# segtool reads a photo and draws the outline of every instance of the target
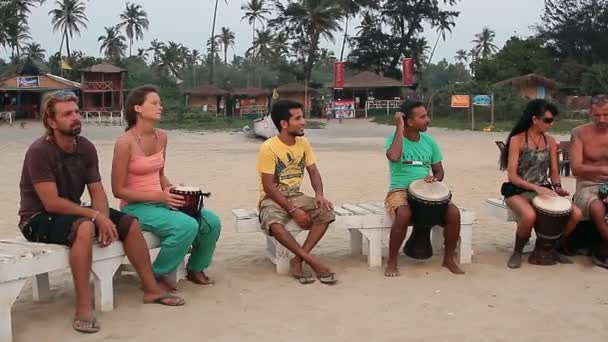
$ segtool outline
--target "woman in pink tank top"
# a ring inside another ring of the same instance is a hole
[[[161,285],[169,289],[175,289],[176,285],[168,280],[167,275],[176,270],[191,249],[187,267],[187,279],[199,285],[213,285],[214,283],[205,273],[211,262],[221,230],[221,223],[218,216],[206,208],[202,209],[198,220],[178,210],[185,203],[182,196],[170,192],[174,187],[164,172],[167,143],[167,133],[154,127],[160,120],[163,109],[157,88],[150,86],[144,86],[135,89],[128,97],[126,105],[127,130],[118,139],[115,146],[112,170],[112,189],[115,196],[120,199],[122,211],[138,218],[143,229],[156,235],[161,241],[160,250],[153,264],[153,271]]]

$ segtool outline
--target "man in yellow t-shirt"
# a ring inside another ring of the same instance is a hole
[[[303,137],[305,122],[302,104],[293,101],[279,100],[272,106],[271,117],[280,134],[265,141],[260,148],[257,164],[257,170],[259,174],[260,195],[259,204],[261,228],[296,255],[290,262],[290,272],[301,284],[309,284],[315,281],[312,275],[303,273],[303,261],[309,265],[323,284],[335,284],[337,281],[333,272],[310,253],[324,235],[330,225],[335,219],[332,203],[324,197],[322,181],[312,149],[307,139]],[[310,231],[302,247],[284,227],[291,218],[303,229]],[[300,190],[305,170],[308,172],[312,187],[316,193],[314,197],[304,195]]]

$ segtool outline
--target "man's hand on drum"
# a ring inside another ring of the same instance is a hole
[[[538,195],[545,196],[549,196],[554,197],[559,195],[554,191],[545,187],[541,186],[537,186],[535,190],[535,191]]]
[[[428,176],[424,178],[424,181],[428,183],[432,183],[437,181],[437,179],[433,176]]]
[[[570,193],[564,189],[560,187],[558,187],[554,189],[555,192],[558,196],[565,197],[570,195]]]
[[[315,203],[316,207],[322,210],[333,210],[333,204],[323,196],[321,195],[316,195],[315,198]]]
[[[177,209],[182,207],[185,203],[183,196],[177,194],[171,193],[171,190],[175,188],[174,186],[169,186],[171,187],[166,187],[163,191],[163,196],[162,203],[173,209]]]
[[[302,209],[298,208],[296,209],[291,214],[291,215],[295,222],[303,229],[309,229],[312,225],[312,220],[309,214],[305,211]]]

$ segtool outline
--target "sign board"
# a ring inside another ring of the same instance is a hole
[[[343,88],[344,86],[344,62],[335,62],[334,65],[334,88],[339,89]]]
[[[355,101],[351,100],[338,100],[334,102],[335,117],[338,118],[354,118],[355,116]]]
[[[477,95],[473,97],[473,104],[477,106],[490,106],[492,103],[492,97],[489,95]]]
[[[452,95],[451,102],[451,107],[454,108],[469,108],[470,106],[470,96],[468,95]]]
[[[39,85],[39,77],[37,76],[20,76],[18,77],[17,78],[17,87],[22,88],[29,88],[38,87]]]
[[[414,82],[414,60],[411,58],[403,58],[402,61],[402,73],[403,85],[406,86],[412,86]]]

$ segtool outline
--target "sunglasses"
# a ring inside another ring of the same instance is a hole
[[[539,119],[546,124],[550,124],[554,122],[555,119],[554,118],[543,117],[543,118]]]
[[[596,104],[604,103],[608,103],[608,95],[602,94],[598,94],[600,95],[596,95],[591,98],[591,103],[595,105]]]
[[[57,92],[50,93],[49,96],[50,96],[57,99],[62,99],[76,97],[75,93],[70,91],[55,91]]]

